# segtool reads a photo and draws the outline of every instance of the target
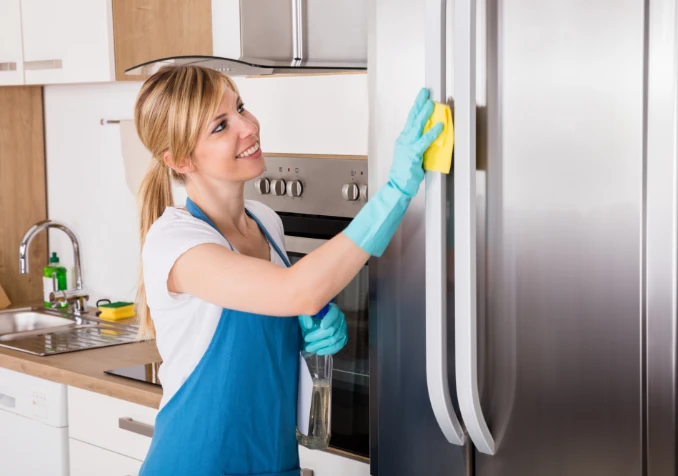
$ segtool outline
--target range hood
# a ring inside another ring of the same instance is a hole
[[[225,72],[232,76],[285,74],[306,74],[365,71],[367,67],[367,0],[242,0],[228,2],[212,1],[213,47],[215,56],[180,56],[156,59],[133,67],[124,72],[129,75],[151,75],[166,64],[198,64]]]

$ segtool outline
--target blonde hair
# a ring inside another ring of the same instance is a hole
[[[141,184],[138,194],[138,204],[140,220],[140,238],[142,250],[148,232],[152,225],[163,213],[166,207],[173,206],[171,179],[184,182],[184,178],[165,164],[163,157],[167,153],[172,164],[177,167],[185,160],[190,160],[201,131],[215,116],[227,87],[237,93],[237,88],[228,76],[218,71],[195,65],[165,66],[145,81],[137,97],[134,110],[134,122],[140,140],[152,154],[154,159]],[[155,338],[155,330],[147,303],[142,264],[140,268],[136,303],[139,326],[139,338]]]

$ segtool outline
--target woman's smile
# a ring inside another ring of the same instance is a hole
[[[245,150],[235,157],[238,159],[258,159],[261,155],[261,151],[260,146],[258,140],[256,143]]]

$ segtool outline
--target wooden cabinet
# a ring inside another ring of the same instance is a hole
[[[138,81],[146,78],[142,76],[125,76],[124,70],[145,62],[166,57],[188,55],[213,55],[212,38],[212,0],[112,0],[115,53],[115,80],[131,80]]]
[[[23,42],[23,65],[26,84],[52,84],[114,81],[113,43],[110,0],[64,0],[59,2],[42,0],[21,0],[21,23]]]
[[[0,43],[0,85],[18,85],[23,84],[24,80],[23,75],[23,53],[21,29],[21,0],[0,0]]]
[[[24,234],[35,223],[46,218],[47,213],[46,204],[45,166],[43,124],[42,87],[9,86],[0,88],[0,281],[10,300],[14,304],[34,302],[42,297],[42,271],[47,262],[47,233],[41,233],[36,236],[31,245],[29,252],[30,275],[19,275],[19,245]]]

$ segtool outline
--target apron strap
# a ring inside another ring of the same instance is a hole
[[[186,204],[186,208],[191,215],[206,222],[222,235],[229,245],[232,251],[236,251],[232,245],[203,211],[187,196]],[[287,267],[291,267],[291,264],[285,255],[260,221],[251,211],[245,209],[246,213],[255,221],[267,240]]]
[[[264,234],[270,244],[274,249],[283,261],[287,267],[291,267],[291,264],[285,255],[278,246],[277,244],[260,221],[253,213],[246,209],[246,211],[251,218],[256,222],[260,229]]]

